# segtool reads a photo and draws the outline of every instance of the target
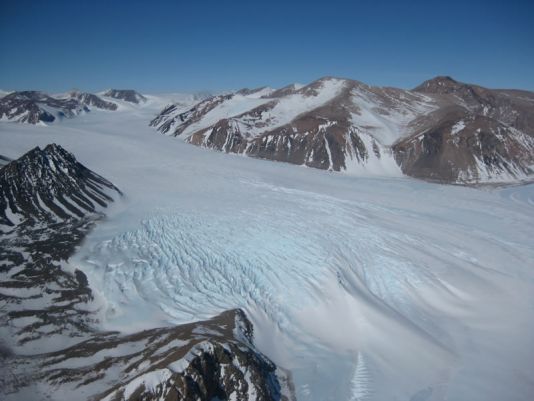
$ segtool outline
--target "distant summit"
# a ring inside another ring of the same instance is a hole
[[[7,94],[0,98],[0,119],[15,122],[34,124],[40,124],[51,123],[59,119],[68,118],[72,118],[82,113],[91,111],[93,109],[101,109],[113,111],[117,109],[117,105],[111,102],[105,101],[93,94],[74,91],[67,96],[51,96],[43,92],[37,91],[18,91]]]
[[[449,76],[437,76],[425,81],[417,87],[412,90],[426,93],[450,93],[458,88],[462,87],[464,84],[460,83]]]
[[[146,101],[148,99],[142,95],[134,90],[128,89],[110,89],[103,94],[103,96],[110,97],[116,99],[123,100],[131,103],[138,104]]]
[[[106,101],[102,99],[96,95],[91,93],[75,91],[70,92],[70,97],[78,100],[82,103],[88,106],[92,106],[101,109],[113,111],[117,110],[118,107],[116,103]]]

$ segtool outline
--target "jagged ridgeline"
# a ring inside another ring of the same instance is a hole
[[[93,109],[99,109],[113,111],[117,110],[118,106],[112,102],[106,101],[93,94],[75,91],[69,93],[61,96],[53,97],[40,91],[21,91],[8,94],[0,99],[0,119],[21,123],[36,124],[42,124],[49,123],[66,118],[72,118],[82,113],[88,112]]]
[[[74,400],[195,400],[232,399],[240,401],[252,400],[289,400],[293,398],[289,374],[277,367],[255,348],[252,324],[241,310],[229,310],[209,320],[127,334],[99,331],[100,310],[85,274],[69,264],[68,259],[109,205],[120,197],[121,191],[107,180],[79,163],[73,155],[58,145],[50,144],[43,149],[35,148],[13,161],[2,157],[7,164],[0,169],[0,339],[0,400],[19,400],[65,399]]]
[[[68,118],[72,118],[92,110],[115,111],[119,109],[118,103],[126,104],[130,103],[136,105],[147,101],[146,97],[133,90],[125,89],[120,90],[111,89],[100,95],[75,90],[59,95],[51,95],[38,91],[16,91],[0,97],[0,120],[31,124],[47,124]]]
[[[103,208],[113,201],[112,193],[120,194],[119,190],[110,182],[87,168],[77,161],[73,155],[58,145],[52,144],[42,149],[37,147],[28,152],[18,159],[8,164],[0,170],[0,224],[7,226],[12,226],[25,221],[55,221],[59,219],[81,218],[90,213],[96,213],[99,208]]]

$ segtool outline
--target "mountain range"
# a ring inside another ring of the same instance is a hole
[[[476,85],[463,83],[446,76],[439,76],[423,83],[412,90],[370,86],[358,81],[326,76],[307,85],[294,84],[278,89],[267,88],[245,89],[214,95],[190,96],[163,108],[149,124],[164,134],[178,137],[191,144],[224,152],[358,175],[409,176],[421,179],[452,184],[513,183],[530,181],[534,173],[534,93],[528,91],[489,89]],[[116,111],[121,103],[144,107],[147,97],[131,89],[111,89],[97,94],[76,91],[54,96],[35,91],[11,92],[0,98],[0,119],[31,124],[47,124],[94,110]]]
[[[514,90],[492,90],[438,76],[412,90],[372,87],[357,81],[328,77],[304,85],[240,90],[217,94],[139,94],[131,89],[93,94],[79,91],[53,95],[36,92],[3,93],[0,104],[19,104],[20,110],[0,123],[0,400],[248,400],[470,400],[528,399],[532,366],[532,245],[534,186],[526,183],[532,176],[532,93]],[[474,188],[478,183],[525,183]],[[425,182],[468,184],[464,187]]]
[[[167,106],[150,124],[163,133],[179,137],[191,144],[216,150],[328,170],[360,174],[405,175],[439,182],[465,184],[495,182],[515,182],[528,179],[534,171],[534,93],[515,90],[495,90],[458,82],[449,77],[440,76],[425,82],[412,90],[370,86],[355,80],[326,77],[304,86],[292,85],[276,90],[268,88],[250,89],[210,97],[185,110],[174,105]]]
[[[44,124],[49,123],[66,118],[72,118],[82,113],[94,110],[101,110],[116,111],[119,107],[115,100],[121,100],[126,102],[138,104],[141,101],[146,101],[145,97],[132,90],[119,90],[111,89],[100,96],[95,94],[77,91],[72,91],[68,93],[54,96],[38,91],[19,91],[8,93],[0,98],[0,120],[34,124]],[[111,100],[104,100],[107,98]]]

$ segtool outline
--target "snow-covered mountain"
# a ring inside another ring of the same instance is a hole
[[[114,199],[108,193],[109,191],[120,192],[109,182],[77,162],[73,155],[57,145],[53,144],[47,146],[43,149],[36,147],[21,157],[2,168],[0,178],[1,187],[0,192],[0,225],[12,226],[27,220],[37,220],[54,221],[58,219],[64,220],[74,216],[82,218],[87,213],[95,213],[99,209],[105,206]]]
[[[244,90],[205,99],[187,110],[177,104],[166,107],[150,124],[165,134],[179,136],[189,143],[222,151],[336,171],[344,171],[357,174],[406,175],[445,182],[466,183],[521,180],[533,174],[534,154],[534,136],[532,120],[534,113],[534,93],[518,91],[496,91],[468,85],[440,77],[425,83],[413,91],[368,86],[358,81],[327,77],[302,87],[293,85],[276,90],[265,88],[254,90]],[[445,91],[445,87],[458,87],[455,92]]]
[[[94,94],[85,92],[73,91],[69,94],[71,98],[75,98],[83,104],[90,107],[94,107],[100,109],[114,111],[118,108],[117,104],[112,102],[103,100],[98,96]]]
[[[253,344],[253,326],[241,310],[230,310],[206,321],[127,334],[99,331],[100,308],[84,273],[68,264],[68,259],[90,230],[103,216],[103,210],[122,194],[113,184],[80,164],[73,155],[57,145],[53,144],[41,149],[37,147],[0,169],[0,299],[0,396],[4,400],[56,398],[59,394],[71,400],[147,400],[188,399],[287,400],[291,397],[290,378],[256,349]]]
[[[0,98],[0,120],[4,120],[24,123],[35,124],[51,123],[58,119],[71,118],[76,116],[84,112],[88,112],[92,109],[117,110],[117,105],[111,102],[104,101],[97,96],[93,94],[74,91],[66,95],[53,97],[42,92],[34,91],[22,91],[20,92],[12,92]]]
[[[125,101],[131,103],[137,104],[142,103],[147,101],[147,98],[134,90],[128,89],[110,89],[103,93],[103,96],[111,98]]]
[[[121,193],[111,183],[77,162],[73,155],[57,145],[51,144],[42,149],[37,147],[0,169],[0,259],[3,263],[0,297],[4,303],[1,314],[3,346],[15,352],[25,345],[25,352],[44,351],[50,343],[66,344],[90,331],[89,324],[91,320],[87,312],[75,313],[76,308],[82,307],[91,297],[82,273],[64,271],[60,267],[61,262],[69,257],[93,224],[102,216],[102,211]]]
[[[41,221],[26,234],[23,220],[15,227],[5,224],[0,235],[0,314],[9,314],[0,321],[0,382],[1,400],[88,399],[90,395],[121,398],[122,389],[134,398],[141,386],[172,399],[172,388],[183,388],[181,379],[202,389],[204,368],[243,389],[250,373],[270,370],[243,367],[242,360],[258,350],[277,366],[278,385],[284,388],[283,368],[290,371],[298,401],[353,400],[497,401],[530,399],[534,356],[533,287],[534,185],[477,188],[439,185],[405,177],[358,177],[209,151],[155,132],[147,123],[172,97],[189,111],[186,96],[147,97],[148,101],[140,106],[120,101],[117,112],[88,113],[42,128],[27,124],[0,124],[1,154],[13,160],[38,145],[56,143],[76,153],[77,159],[105,176],[125,193],[125,199],[86,215],[89,221],[72,216],[65,223],[58,215],[52,223]],[[241,309],[254,327],[254,348],[235,342],[244,352],[233,359],[220,348],[239,352],[225,343],[233,339],[218,317],[238,314]],[[214,345],[212,353],[206,345],[193,346],[183,325],[198,326],[194,334]],[[182,376],[168,360],[176,357],[180,364],[195,359]],[[17,382],[17,393],[10,393]]]

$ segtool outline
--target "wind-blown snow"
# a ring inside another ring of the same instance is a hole
[[[262,122],[261,127],[247,127],[246,131],[248,135],[255,136],[263,132],[274,129],[289,123],[301,114],[319,107],[323,105],[340,93],[346,84],[345,80],[332,78],[325,79],[321,83],[321,87],[317,90],[317,94],[313,95],[306,95],[299,93],[287,96],[280,99],[273,108],[262,113]]]
[[[400,101],[393,97],[390,98],[391,103],[386,104],[375,94],[368,90],[367,85],[362,85],[352,90],[352,99],[359,109],[357,113],[352,113],[352,123],[356,126],[365,128],[377,140],[383,145],[390,145],[405,135],[407,125],[416,117],[422,114],[435,110],[437,106],[427,97],[423,95],[413,95],[415,99],[404,99],[399,95]],[[384,94],[385,97],[386,91],[383,88]]]
[[[223,102],[205,115],[201,120],[187,127],[184,131],[181,136],[185,138],[189,135],[200,130],[211,126],[222,119],[229,118],[233,118],[238,125],[242,126],[242,132],[246,132],[247,136],[254,137],[264,132],[269,131],[289,123],[296,117],[301,114],[323,105],[337,95],[343,88],[346,84],[346,81],[340,79],[330,78],[321,82],[321,86],[315,95],[298,93],[278,99],[266,98],[261,98],[258,96],[268,94],[265,90],[248,95],[234,94],[232,98]],[[248,124],[247,118],[239,118],[240,115],[262,105],[275,101],[274,107],[263,112],[261,118],[261,124],[258,126]]]
[[[201,319],[230,308],[242,307],[254,323],[255,341],[261,351],[282,367],[292,370],[298,400],[527,400],[532,394],[533,361],[534,255],[534,185],[481,190],[425,183],[405,178],[360,178],[290,165],[228,155],[198,148],[155,133],[146,125],[165,100],[150,99],[144,106],[125,107],[115,113],[93,112],[46,128],[0,123],[1,154],[15,158],[34,146],[55,142],[73,152],[80,162],[115,183],[127,196],[108,210],[108,219],[96,228],[72,262],[86,272],[103,308],[102,327],[127,331]],[[161,377],[144,377],[145,384],[154,385]]]
[[[191,134],[204,128],[206,128],[216,123],[221,119],[239,115],[253,108],[269,102],[269,99],[263,99],[253,95],[249,95],[247,96],[238,94],[234,94],[231,99],[227,100],[208,112],[201,120],[187,127],[182,134],[184,138]]]

